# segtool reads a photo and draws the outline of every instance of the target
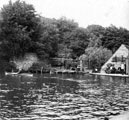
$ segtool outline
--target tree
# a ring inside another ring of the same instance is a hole
[[[3,6],[1,13],[1,15],[3,19],[1,25],[1,31],[2,41],[1,48],[4,52],[5,53],[4,55],[9,60],[14,58],[15,57],[25,56],[24,55],[25,53],[30,52],[34,52],[34,48],[40,36],[40,19],[38,15],[37,17],[35,10],[33,6],[29,4],[27,4],[23,1],[22,3],[20,0],[17,0],[17,1],[13,3],[10,1],[8,5]]]
[[[40,43],[42,43],[42,45],[40,44],[42,46],[41,49],[38,50],[38,53],[44,53],[41,55],[51,57],[57,57],[55,56],[62,57],[69,57],[75,58],[79,56],[84,53],[85,49],[88,45],[88,38],[87,31],[85,29],[81,28],[79,28],[77,23],[72,20],[69,20],[65,18],[57,19],[59,20],[54,19],[42,18],[42,36],[40,40]]]
[[[56,57],[58,52],[58,42],[59,36],[58,38],[59,34],[58,36],[58,30],[56,26],[53,22],[48,24],[49,23],[44,23],[43,21],[42,26],[40,41],[39,45],[40,44],[37,50],[38,50],[37,53],[40,57],[40,58],[44,59],[42,58],[49,58]]]
[[[86,48],[87,48],[89,41],[87,31],[83,28],[77,28],[71,32],[71,35],[69,39],[70,39],[70,49],[72,50],[72,54],[71,52],[73,58],[77,58],[78,57],[84,53]]]
[[[78,28],[78,24],[72,20],[69,20],[64,17],[63,17],[59,19],[58,19],[56,24],[59,32],[59,43],[63,43],[66,44],[70,43],[69,40],[69,38],[71,34],[71,32],[77,28]]]
[[[77,23],[75,23],[75,22],[71,20],[67,20],[66,18],[62,18],[57,20],[55,19],[51,19],[42,17],[41,19],[42,21],[42,30],[40,39],[39,46],[37,50],[37,54],[42,58],[48,58],[57,57],[59,55],[60,57],[61,53],[63,55],[68,53],[69,54],[71,54],[68,52],[72,50],[69,49],[70,40],[69,38],[70,36],[72,31],[77,27]],[[70,55],[68,55],[66,55],[68,56]]]
[[[109,49],[113,52],[114,52],[119,48],[121,44],[124,44],[129,45],[129,31],[123,28],[118,28],[112,25],[111,26],[106,28],[105,31],[105,32],[101,40],[102,40],[102,46],[104,46],[104,47]]]
[[[111,51],[105,48],[101,47],[97,48],[98,47],[88,47],[85,51],[85,56],[86,54],[85,60],[88,62],[90,62],[90,68],[95,68],[96,67],[100,69],[103,64],[111,57],[112,53]]]
[[[99,25],[89,25],[86,29],[87,33],[88,31],[89,42],[88,47],[98,47],[102,46],[102,40],[100,39],[102,39],[104,34],[105,28]]]
[[[77,27],[78,29],[78,24],[72,20],[69,20],[64,17],[63,17],[59,19],[58,19],[56,23],[56,24],[58,31],[58,36],[59,34],[58,38],[59,36],[58,43],[58,48],[60,49],[58,49],[60,53],[66,57],[67,56],[67,57],[71,57],[71,53],[72,49],[70,47],[71,43],[71,39],[72,33]],[[67,53],[68,55],[66,55]]]

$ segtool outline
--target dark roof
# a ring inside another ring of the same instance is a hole
[[[124,44],[127,49],[129,50],[129,46]]]

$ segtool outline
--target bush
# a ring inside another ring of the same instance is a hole
[[[93,68],[97,68],[100,69],[103,64],[112,56],[112,52],[109,50],[105,48],[101,47],[97,48],[99,47],[89,47],[91,48],[87,48],[85,51],[86,56],[87,54],[87,58],[86,58],[88,63],[89,60],[90,64],[90,68],[95,69]]]

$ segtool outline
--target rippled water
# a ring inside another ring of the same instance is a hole
[[[126,80],[122,78],[114,77],[116,78],[97,77],[89,75],[53,75],[45,74],[43,75],[35,75],[34,77],[16,76],[7,76],[1,77],[0,82],[0,118],[2,119],[9,118],[9,120],[87,120],[95,118],[99,119],[103,119],[106,117],[111,117],[119,114],[129,109],[129,79]]]

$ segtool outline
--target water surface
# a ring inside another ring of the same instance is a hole
[[[106,77],[97,77],[90,75],[73,75],[63,74],[65,75],[59,74],[60,75],[55,74],[55,75],[44,74],[42,75],[35,75],[34,77],[16,76],[1,76],[0,83],[0,118],[8,118],[11,120],[18,120],[22,119],[27,120],[85,120],[94,118],[103,119],[106,117],[112,118],[110,117],[120,114],[124,111],[127,111],[129,108],[129,79],[125,79],[116,77],[112,78]]]

